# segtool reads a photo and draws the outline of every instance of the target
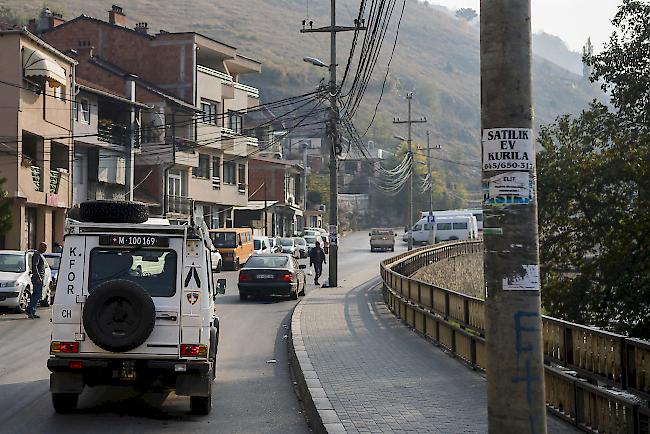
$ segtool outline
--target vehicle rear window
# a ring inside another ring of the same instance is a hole
[[[456,230],[464,230],[468,229],[468,223],[464,222],[460,223],[453,223],[453,229]]]
[[[153,297],[173,297],[176,292],[177,256],[173,250],[133,249],[95,249],[91,250],[89,270],[88,287],[90,293],[99,285],[109,280],[118,279],[128,280],[140,285]]]
[[[282,256],[252,256],[247,262],[244,268],[287,268],[289,258]]]
[[[254,239],[254,249],[256,250],[260,250],[262,248],[262,244],[261,240],[257,239]]]
[[[438,223],[437,226],[437,230],[442,231],[447,231],[452,229],[452,223]]]
[[[373,230],[372,233],[372,235],[391,235],[393,234],[392,230]]]
[[[281,241],[281,245],[286,246],[293,246],[294,244],[293,240],[291,239],[282,239]]]
[[[45,259],[48,263],[51,268],[55,270],[58,270],[60,266],[61,257],[59,256],[45,256]]]

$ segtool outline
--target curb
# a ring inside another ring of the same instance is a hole
[[[291,320],[291,338],[289,344],[289,357],[294,370],[294,374],[297,385],[298,393],[303,402],[304,407],[312,429],[316,433],[323,434],[328,433],[335,434],[347,432],[324,390],[304,345],[301,328],[301,318],[304,300],[310,296],[308,295],[295,306]]]

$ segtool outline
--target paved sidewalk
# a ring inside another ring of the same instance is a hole
[[[354,288],[319,289],[311,292],[297,307],[292,322],[292,336],[297,360],[302,368],[311,396],[306,401],[315,403],[326,432],[431,433],[487,433],[486,385],[485,379],[408,329],[384,306],[378,286],[379,279]],[[557,419],[549,417],[549,433],[569,433],[578,432]],[[315,426],[316,431],[321,431],[322,427]]]

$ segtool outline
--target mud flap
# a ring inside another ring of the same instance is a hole
[[[207,397],[209,395],[212,384],[212,371],[210,369],[204,373],[193,373],[179,374],[176,379],[175,394],[181,396],[202,396]]]
[[[81,373],[56,372],[50,374],[50,389],[51,393],[74,393],[78,394],[83,392],[84,386],[83,377]]]

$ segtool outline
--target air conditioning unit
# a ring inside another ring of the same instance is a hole
[[[325,204],[321,204],[320,206],[319,204],[319,211],[324,212],[326,212],[326,206]]]

